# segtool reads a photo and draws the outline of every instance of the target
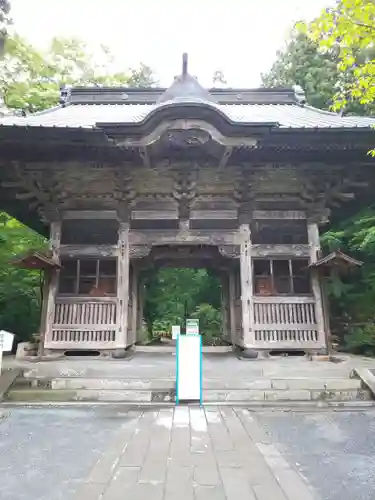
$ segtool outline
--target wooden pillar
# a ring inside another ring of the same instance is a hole
[[[51,270],[51,274],[48,285],[48,293],[44,296],[43,300],[48,302],[43,307],[43,315],[45,315],[45,332],[44,343],[45,347],[48,347],[48,343],[52,341],[52,329],[54,321],[55,306],[55,302],[58,286],[58,278],[59,274],[57,270]],[[62,225],[61,221],[55,221],[50,223],[50,239],[49,244],[53,259],[59,262],[60,252],[61,230]],[[45,288],[45,292],[47,292],[47,285]]]
[[[128,317],[129,295],[129,237],[129,222],[120,222],[119,226],[118,249],[118,261],[117,300],[117,320],[116,347],[119,349],[123,349],[127,347],[128,343]]]
[[[137,325],[136,334],[137,334],[136,339],[136,341],[144,340],[142,339],[143,325],[143,315],[144,297],[143,293],[144,287],[144,285],[140,275],[138,277],[138,288],[137,292],[138,298]]]
[[[133,263],[132,267],[131,278],[131,294],[132,308],[131,331],[132,329],[131,343],[134,344],[137,339],[137,326],[138,304],[138,273],[136,268]]]
[[[236,333],[236,328],[235,305],[235,270],[231,269],[229,273],[229,314],[230,332],[230,336],[232,344],[233,345],[237,344]]]
[[[315,300],[315,310],[318,333],[318,341],[326,348],[326,339],[325,324],[323,306],[323,301],[321,285],[318,273],[312,272],[311,277],[312,290]],[[316,262],[318,260],[320,253],[320,242],[318,225],[316,222],[308,221],[308,237],[310,248],[310,263]]]
[[[241,300],[242,306],[242,346],[248,348],[254,347],[255,341],[253,327],[253,287],[252,270],[251,247],[251,233],[249,224],[240,224],[240,231],[241,240],[240,251]]]
[[[222,328],[222,338],[229,341],[229,310],[228,312],[229,306],[229,290],[228,275],[227,271],[221,272],[221,306]]]

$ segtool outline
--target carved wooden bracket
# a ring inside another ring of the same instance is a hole
[[[133,259],[141,259],[148,256],[150,254],[151,250],[151,246],[145,245],[134,245],[130,246],[130,258]]]
[[[255,198],[256,193],[255,184],[255,175],[253,171],[245,170],[241,170],[236,177],[234,183],[234,199],[238,205],[238,216],[239,224],[245,224],[250,222],[254,208]]]
[[[196,187],[197,183],[194,178],[194,174],[191,170],[185,169],[179,169],[175,174],[175,180],[174,185],[173,198],[177,201],[178,205],[179,214],[179,218],[184,220],[189,219],[190,215],[190,209],[192,201],[196,198]]]
[[[127,171],[120,167],[116,167],[113,172],[116,189],[113,195],[114,199],[121,202],[125,202],[129,206],[133,205],[137,195],[137,192],[133,189],[132,184],[133,179],[131,175]]]
[[[240,246],[238,245],[223,245],[218,247],[220,254],[225,257],[233,259],[237,259],[240,258]]]

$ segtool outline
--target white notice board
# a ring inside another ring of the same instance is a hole
[[[179,335],[177,339],[176,374],[176,403],[185,400],[202,402],[202,340],[201,335]]]
[[[179,325],[173,325],[172,328],[172,340],[177,340],[177,338],[180,334],[181,329]]]

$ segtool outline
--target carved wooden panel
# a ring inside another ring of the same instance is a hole
[[[310,249],[309,245],[252,245],[251,252],[253,257],[262,257],[281,256],[310,257]]]

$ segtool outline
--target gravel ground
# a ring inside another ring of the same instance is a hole
[[[257,419],[267,433],[270,442],[276,445],[286,460],[302,474],[320,494],[322,500],[373,500],[375,496],[375,410],[366,412],[344,412],[302,413],[265,413],[257,414]]]

